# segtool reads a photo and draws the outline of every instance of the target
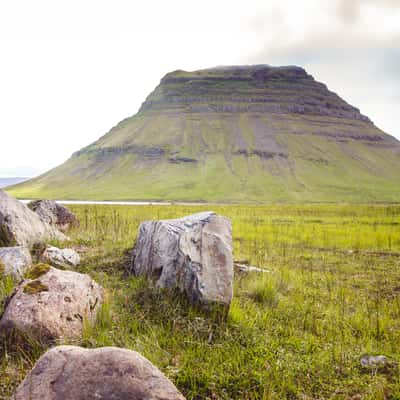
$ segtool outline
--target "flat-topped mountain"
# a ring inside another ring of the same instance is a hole
[[[334,93],[330,92],[324,84],[317,82],[301,68],[293,66],[285,67],[271,67],[264,65],[243,67],[222,67],[193,72],[177,71],[167,74],[153,93],[147,99],[139,111],[173,111],[203,113],[212,112],[226,112],[230,113],[259,112],[308,114],[348,118],[369,122],[368,118],[360,114],[359,110],[349,105]]]
[[[32,198],[38,197],[80,199],[218,201],[400,201],[400,142],[380,130],[365,116],[307,73],[304,69],[295,66],[273,67],[266,65],[219,67],[191,72],[175,71],[167,74],[142,105],[137,114],[124,120],[93,144],[77,152],[64,164],[33,180],[14,186],[10,193],[21,197]]]

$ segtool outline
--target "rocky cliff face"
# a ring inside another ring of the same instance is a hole
[[[348,104],[334,93],[329,91],[325,85],[318,82],[302,68],[294,66],[282,67],[273,67],[266,65],[258,65],[243,67],[222,67],[192,72],[178,71],[167,74],[156,89],[146,100],[139,111],[184,112],[200,113],[219,112],[235,113],[246,112],[275,113],[283,114],[292,113],[307,115],[316,115],[345,118],[370,122],[368,118],[360,113],[358,109]]]
[[[124,120],[93,144],[76,152],[66,163],[42,176],[12,189],[13,194],[25,197],[112,199],[225,201],[400,201],[400,142],[380,130],[356,108],[347,103],[299,66],[273,67],[266,65],[244,66],[220,67],[191,72],[177,71],[167,74],[156,89],[149,95],[137,114]]]

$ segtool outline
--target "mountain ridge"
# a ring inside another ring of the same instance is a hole
[[[299,66],[276,67],[263,65],[218,67],[190,72],[179,70],[166,74],[155,89],[144,101],[137,114],[122,121],[92,144],[74,153],[67,162],[39,177],[11,188],[11,193],[20,197],[33,198],[39,197],[99,200],[159,200],[252,202],[291,201],[312,201],[321,202],[400,201],[400,142],[380,130],[357,108],[347,103]]]

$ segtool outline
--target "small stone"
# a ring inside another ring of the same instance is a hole
[[[26,270],[29,269],[32,264],[32,259],[29,251],[26,247],[18,246],[16,247],[4,247],[0,248],[0,262],[3,267],[1,273],[5,275],[11,275],[17,280],[22,278]]]
[[[63,206],[52,200],[37,200],[29,203],[28,207],[38,215],[42,220],[50,225],[57,227],[60,231],[65,232],[73,226],[79,226],[79,221],[75,215],[67,208]]]
[[[374,369],[378,369],[386,366],[389,362],[388,358],[386,356],[382,355],[375,356],[369,355],[365,355],[361,357],[360,362],[360,363],[363,368]]]
[[[271,271],[267,269],[257,267],[245,264],[235,262],[234,265],[236,271],[243,273],[257,272],[260,273],[270,273]]]
[[[58,248],[53,246],[48,246],[40,256],[40,260],[41,262],[50,264],[56,267],[66,268],[71,267],[77,267],[80,263],[80,256],[75,250],[67,248],[63,249]]]

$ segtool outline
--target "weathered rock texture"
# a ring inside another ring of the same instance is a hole
[[[79,222],[76,216],[67,208],[51,200],[37,200],[29,203],[28,207],[37,214],[42,220],[50,225],[54,226],[63,232],[66,232],[70,227],[75,226],[79,226]]]
[[[37,362],[32,370],[20,385],[12,399],[17,400],[166,400],[185,400],[172,383],[153,365],[146,359],[138,353],[130,350],[113,347],[107,347],[96,349],[88,349],[72,346],[58,346],[46,352]]]
[[[68,248],[62,249],[52,246],[47,246],[40,257],[40,261],[51,265],[56,267],[60,267],[65,268],[78,266],[80,262],[80,257],[78,253],[74,250]]]
[[[141,224],[133,253],[133,258],[130,270],[136,275],[144,275],[157,278],[157,286],[164,288],[177,288],[184,292],[192,302],[230,304],[233,293],[233,269],[231,223],[227,218],[219,216],[212,212],[203,212],[179,219],[171,220],[149,221]]]
[[[8,334],[15,330],[43,341],[52,341],[56,339],[73,338],[79,338],[82,332],[84,319],[93,320],[102,302],[103,296],[103,289],[87,275],[69,271],[63,271],[50,267],[43,275],[38,274],[32,279],[24,280],[15,290],[0,321],[0,334]],[[30,274],[35,274],[34,269]]]
[[[355,107],[347,103],[299,66],[273,67],[267,65],[251,65],[208,69],[190,72],[176,71],[167,74],[146,100],[137,114],[122,121],[97,141],[74,154],[66,163],[31,181],[22,183],[11,191],[20,195],[72,198],[130,200],[171,200],[233,202],[266,201],[345,201],[354,202],[377,201],[400,201],[400,142],[379,129]]]
[[[51,239],[65,240],[67,238],[60,231],[41,220],[38,215],[31,211],[27,206],[10,196],[0,189],[0,246],[22,246],[31,247],[37,241],[45,241]]]
[[[0,274],[9,275],[13,276],[16,280],[22,278],[25,271],[31,267],[32,263],[32,258],[30,253],[28,249],[23,247],[18,246],[16,247],[0,247]]]

